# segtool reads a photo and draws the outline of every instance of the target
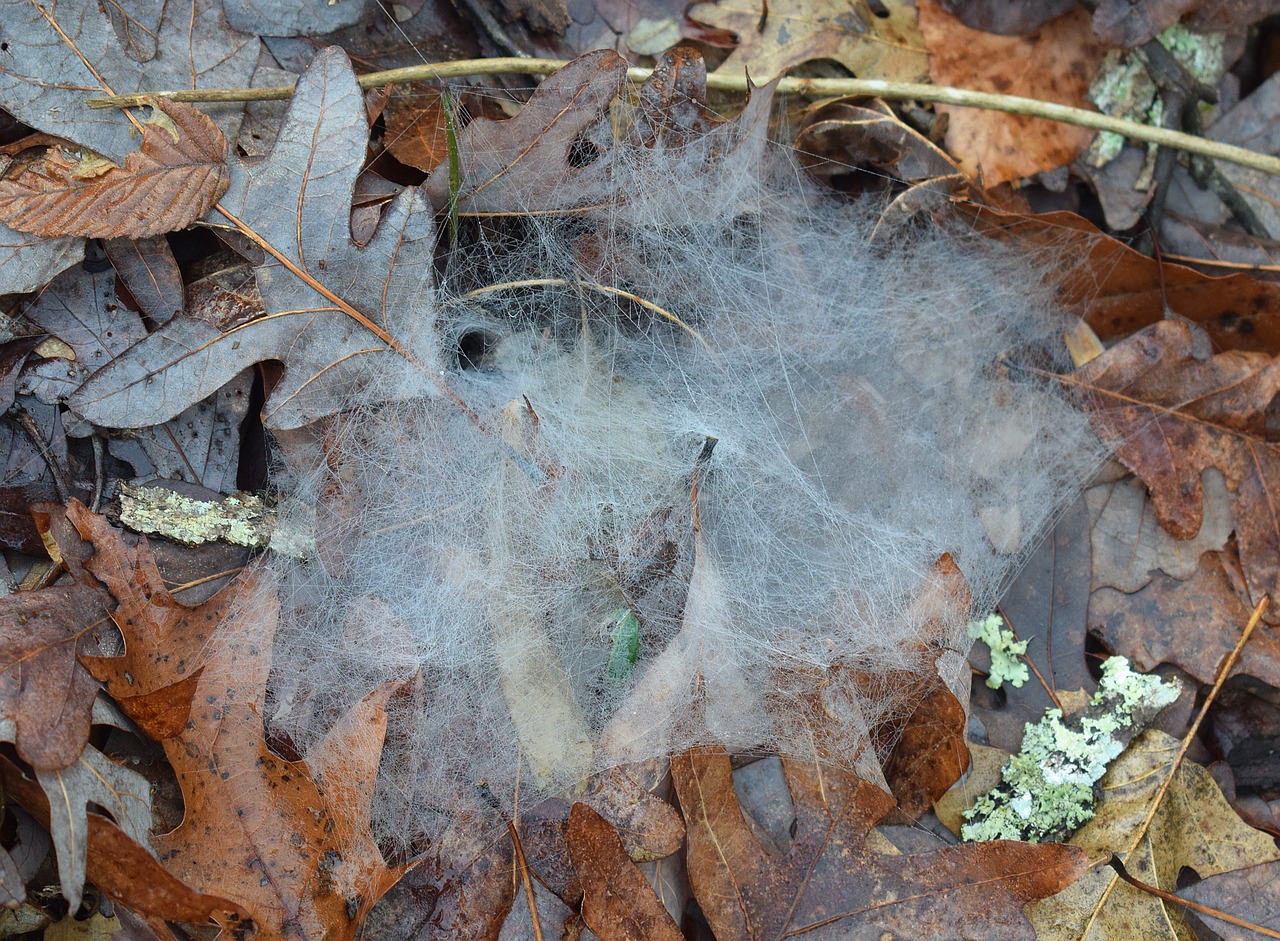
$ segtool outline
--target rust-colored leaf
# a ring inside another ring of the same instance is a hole
[[[185,817],[177,829],[152,840],[170,874],[201,893],[231,900],[251,915],[262,938],[286,936],[352,938],[372,905],[404,872],[386,865],[372,834],[369,814],[386,725],[385,703],[392,687],[382,686],[335,723],[325,738],[301,761],[287,761],[270,752],[264,738],[265,695],[280,604],[255,569],[244,573],[235,587],[240,615],[227,619],[230,588],[196,610],[180,606],[164,591],[144,543],[129,551],[103,519],[78,508],[73,521],[94,543],[97,553],[86,565],[121,598],[116,620],[126,642],[125,656],[95,663],[127,707],[130,689],[141,690],[144,702],[158,694],[176,705],[175,689],[189,697],[183,726],[175,731],[171,715],[161,724],[172,734],[161,742],[184,795]]]
[[[590,929],[604,941],[681,941],[683,936],[648,882],[632,860],[612,826],[586,804],[576,803],[570,813],[568,831],[569,852],[583,887],[582,918]]]
[[[930,53],[930,77],[938,84],[1028,97],[1079,107],[1089,107],[1085,93],[1106,49],[1092,34],[1088,14],[1079,8],[1048,23],[1028,36],[999,36],[970,29],[929,0],[919,0],[920,26]],[[947,148],[970,175],[981,174],[985,186],[1016,180],[1068,164],[1086,149],[1096,133],[1090,130],[1026,116],[940,105],[939,110],[949,116],[946,138]]]
[[[1076,847],[1000,841],[956,846],[930,853],[902,856],[879,854],[867,842],[873,826],[891,809],[894,800],[882,790],[854,776],[806,762],[784,762],[796,814],[794,842],[783,855],[766,852],[746,822],[736,796],[729,757],[721,748],[695,750],[673,759],[673,776],[689,829],[688,869],[693,890],[716,937],[722,941],[741,938],[774,939],[803,933],[808,938],[875,938],[970,937],[1031,939],[1032,931],[1021,910],[1026,903],[1059,892],[1087,869],[1086,855]]]
[[[240,587],[239,581],[226,587],[202,605],[194,608],[181,604],[171,596],[143,537],[135,548],[127,545],[118,530],[74,500],[66,513],[81,535],[95,545],[96,554],[84,567],[109,588],[119,603],[111,616],[125,639],[125,652],[115,657],[86,657],[83,662],[91,674],[103,683],[125,713],[157,742],[174,736],[186,726],[197,677],[211,648],[209,644],[216,629],[224,621]]]
[[[395,87],[383,113],[386,129],[385,144],[391,154],[403,164],[430,172],[448,158],[446,113],[440,90],[422,83],[414,83]]]
[[[1167,320],[1146,328],[1092,361],[1072,377],[1100,433],[1125,465],[1147,484],[1159,523],[1175,538],[1192,538],[1199,531],[1205,514],[1201,472],[1215,466],[1226,478],[1245,575],[1253,600],[1280,589],[1280,450],[1274,412],[1280,399],[1280,364],[1269,355],[1236,351],[1206,357],[1204,337],[1185,321]]]
[[[386,722],[385,703],[391,689],[383,686],[339,720],[323,742],[302,761],[285,761],[269,750],[263,736],[264,698],[279,607],[269,588],[251,576],[240,589],[256,600],[242,615],[222,625],[198,684],[187,728],[163,744],[178,778],[185,802],[185,818],[177,829],[153,840],[169,871],[196,890],[235,901],[251,914],[262,937],[354,938],[368,910],[404,873],[386,865],[373,837],[369,815]]]
[[[1129,595],[1107,587],[1096,589],[1089,601],[1089,624],[1110,650],[1130,658],[1136,669],[1149,673],[1162,663],[1173,663],[1203,684],[1213,684],[1223,658],[1233,649],[1252,606],[1247,602],[1238,561],[1229,552],[1205,552],[1192,576],[1184,581],[1159,573],[1140,591]],[[1270,632],[1256,631],[1244,649],[1232,673],[1253,676],[1273,686],[1280,685],[1280,640]]]
[[[142,145],[126,157],[124,167],[69,142],[49,147],[41,159],[25,164],[15,177],[0,179],[0,219],[18,231],[44,236],[76,235],[97,238],[142,238],[182,229],[206,213],[226,191],[229,183],[225,138],[214,122],[190,105],[155,99],[151,120],[144,122]]]
[[[1166,306],[1176,315],[1201,324],[1217,349],[1241,349],[1280,353],[1280,285],[1241,274],[1213,278],[1185,266],[1159,263],[1103,232],[1078,215],[1063,211],[1028,216],[967,202],[955,205],[957,214],[978,232],[1022,246],[1042,246],[1064,261],[1054,279],[1060,300],[1081,315],[1102,339],[1118,339],[1164,318]]]
[[[15,721],[18,754],[36,769],[53,770],[67,767],[79,757],[88,739],[92,704],[98,690],[97,683],[76,661],[80,633],[105,617],[103,594],[79,585],[59,585],[32,592],[20,592],[3,599],[0,612],[0,717]]]

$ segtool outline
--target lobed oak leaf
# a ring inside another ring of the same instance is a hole
[[[148,735],[159,742],[178,734],[187,725],[191,701],[215,631],[227,617],[247,574],[218,592],[204,604],[193,608],[177,602],[168,591],[144,538],[132,548],[104,518],[72,500],[66,514],[83,537],[93,543],[96,553],[84,567],[110,591],[118,602],[111,616],[124,638],[124,652],[112,657],[85,657],[82,661],[89,672],[102,682],[124,712]]]
[[[1098,430],[1124,464],[1148,485],[1156,517],[1171,536],[1183,540],[1197,535],[1204,519],[1203,471],[1216,467],[1226,479],[1245,576],[1253,599],[1280,590],[1280,518],[1274,497],[1280,487],[1280,451],[1273,413],[1280,398],[1280,363],[1266,354],[1234,351],[1207,356],[1202,353],[1203,337],[1186,321],[1165,320],[1139,332],[1086,365],[1070,378]]]
[[[425,186],[433,204],[442,210],[455,198],[458,212],[512,212],[574,208],[601,201],[610,191],[608,174],[597,161],[577,168],[571,164],[571,150],[587,130],[600,122],[622,86],[626,75],[626,61],[612,50],[600,50],[578,57],[540,84],[518,115],[507,120],[475,119],[458,133],[458,159],[460,178],[456,193],[451,194],[447,162],[434,169]]]
[[[145,427],[164,421],[223,386],[245,367],[272,359],[287,363],[284,377],[273,389],[263,411],[268,426],[278,429],[299,427],[349,405],[351,396],[376,374],[389,378],[404,366],[408,349],[427,373],[432,375],[434,318],[422,315],[431,303],[435,224],[427,200],[417,189],[405,189],[390,203],[373,237],[357,244],[349,226],[351,198],[367,147],[368,129],[363,97],[344,51],[333,46],[317,55],[299,82],[270,157],[254,165],[233,161],[229,192],[205,221],[241,236],[251,232],[262,256],[255,272],[267,314],[227,330],[193,317],[176,317],[89,378],[69,402],[86,419],[108,427]]]
[[[888,793],[852,775],[807,762],[783,761],[796,815],[793,843],[782,855],[765,850],[746,821],[736,796],[729,756],[720,748],[695,749],[672,760],[672,773],[689,831],[688,868],[692,888],[717,939],[775,939],[802,933],[814,938],[875,939],[938,937],[1033,938],[1023,905],[1063,890],[1086,869],[1086,854],[1074,847],[1051,844],[1034,845],[1003,841],[950,847],[930,853],[900,856],[877,853],[869,841],[874,825],[894,806]]]
[[[123,166],[68,142],[47,148],[42,158],[24,164],[16,176],[0,178],[0,220],[19,231],[48,237],[72,235],[100,238],[143,238],[183,229],[205,214],[225,192],[229,182],[225,137],[214,122],[190,105],[152,98],[152,118],[144,120],[141,147],[127,156]]]
[[[198,891],[231,900],[252,916],[259,938],[354,938],[372,905],[403,875],[404,869],[387,866],[373,836],[369,816],[386,725],[385,705],[392,687],[382,686],[345,715],[302,761],[286,761],[270,751],[264,738],[265,696],[279,605],[270,587],[252,572],[241,585],[241,593],[254,599],[239,616],[221,624],[198,680],[187,727],[162,743],[184,794],[185,818],[176,830],[152,838],[168,872]]]

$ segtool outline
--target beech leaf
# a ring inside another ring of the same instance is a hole
[[[153,118],[144,120],[142,146],[127,156],[123,167],[69,142],[48,148],[41,159],[26,164],[14,178],[0,178],[0,220],[19,231],[48,237],[72,235],[100,238],[144,238],[182,229],[204,215],[227,190],[226,140],[215,123],[190,105],[152,98]]]

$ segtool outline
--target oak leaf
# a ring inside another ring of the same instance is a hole
[[[403,873],[386,865],[373,837],[369,816],[386,723],[385,702],[392,688],[382,686],[336,723],[324,740],[301,761],[287,761],[270,752],[264,737],[265,695],[280,604],[254,569],[198,609],[178,605],[166,591],[143,541],[132,551],[102,518],[76,506],[70,516],[98,551],[84,566],[119,595],[115,621],[124,637],[127,652],[118,658],[85,658],[131,715],[164,736],[162,744],[182,790],[186,814],[178,829],[151,839],[168,872],[200,893],[228,900],[252,915],[261,937],[353,937],[371,906]],[[239,603],[239,617],[227,617],[233,594]]]
[[[586,130],[600,123],[610,103],[621,90],[626,74],[626,61],[614,51],[600,49],[577,58],[542,82],[517,116],[501,121],[478,117],[457,134],[459,182],[452,193],[447,162],[433,170],[425,188],[436,208],[444,210],[453,201],[459,213],[510,212],[574,208],[599,202],[612,190],[608,173],[597,161],[579,167],[571,164],[571,152]]]
[[[245,248],[260,255],[256,273],[267,315],[227,330],[188,316],[174,318],[89,379],[69,401],[73,408],[93,423],[111,427],[145,427],[162,422],[222,387],[245,367],[268,360],[287,361],[285,376],[273,389],[263,411],[270,428],[296,428],[350,405],[351,393],[377,375],[390,386],[397,371],[405,367],[405,348],[415,350],[419,367],[432,376],[434,318],[422,314],[430,306],[435,228],[430,205],[418,189],[406,189],[390,202],[373,237],[362,245],[354,240],[349,223],[352,196],[367,146],[368,126],[361,92],[344,51],[333,46],[318,54],[299,81],[271,156],[254,165],[233,161],[229,192],[205,221],[239,238],[252,231],[256,243]]]
[[[857,777],[808,762],[783,762],[796,813],[793,844],[782,855],[766,852],[746,821],[736,795],[729,757],[722,749],[704,748],[673,758],[672,773],[689,829],[688,869],[693,890],[714,933],[720,941],[775,939],[803,932],[812,938],[873,939],[936,937],[1032,938],[1031,928],[1021,912],[1026,903],[1061,891],[1086,869],[1086,854],[1073,847],[1051,844],[1034,845],[1003,841],[950,847],[932,853],[898,856],[876,852],[869,841],[874,825],[893,807],[893,798]]]
[[[214,122],[190,105],[152,98],[152,117],[143,122],[141,147],[127,156],[123,166],[69,142],[47,148],[41,158],[25,164],[15,176],[0,178],[0,220],[19,231],[48,237],[74,235],[98,238],[144,238],[182,229],[204,215],[225,192],[229,182],[225,137]]]
[[[152,839],[169,872],[202,893],[229,899],[250,913],[261,937],[353,939],[372,905],[403,875],[403,870],[387,866],[374,839],[369,816],[386,723],[385,704],[391,688],[379,688],[336,723],[324,740],[301,761],[287,761],[271,753],[264,739],[263,720],[273,638],[280,607],[268,588],[252,575],[240,588],[255,600],[242,615],[222,624],[197,683],[188,726],[162,744],[183,792],[185,816],[178,829]]]
[[[161,742],[181,732],[186,727],[197,681],[210,650],[214,633],[228,616],[246,575],[227,586],[198,608],[184,606],[171,596],[143,537],[135,547],[127,545],[118,530],[74,500],[66,513],[83,538],[93,543],[96,553],[84,567],[112,593],[118,603],[111,616],[126,641],[124,651],[116,656],[83,658],[84,667],[98,679],[130,718],[151,738]]]
[[[1167,319],[1137,333],[1086,365],[1070,378],[1098,430],[1123,463],[1148,485],[1156,517],[1173,537],[1186,540],[1198,534],[1204,518],[1203,471],[1214,466],[1224,475],[1235,521],[1241,559],[1252,598],[1280,591],[1280,517],[1274,495],[1280,491],[1280,451],[1274,412],[1280,399],[1280,362],[1265,354],[1234,351],[1208,356],[1200,351],[1207,345],[1190,323]]]

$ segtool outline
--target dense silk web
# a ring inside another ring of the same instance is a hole
[[[391,701],[391,728],[376,809],[385,831],[403,836],[476,793],[509,805],[517,791],[571,794],[592,773],[623,762],[654,759],[702,741],[866,765],[875,751],[858,749],[910,709],[914,677],[936,677],[940,657],[966,651],[965,620],[988,609],[1035,540],[1099,457],[1085,420],[1058,391],[1037,378],[1060,355],[1063,321],[1043,283],[1044,261],[929,222],[879,223],[881,206],[818,190],[758,128],[733,125],[677,147],[617,145],[619,117],[590,131],[576,157],[608,172],[610,198],[570,212],[460,219],[458,247],[444,258],[436,297],[423,299],[421,361],[445,368],[369,376],[364,394],[308,441],[291,441],[278,483],[316,518],[318,553],[308,561],[273,560],[286,616],[268,720],[305,753],[349,704],[389,680],[405,680]],[[970,592],[924,597],[944,553],[960,565]]]

